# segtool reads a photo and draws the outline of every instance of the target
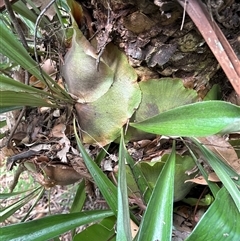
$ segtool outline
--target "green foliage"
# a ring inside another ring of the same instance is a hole
[[[150,199],[145,213],[141,222],[141,223],[137,239],[137,241],[146,240],[163,240],[170,241],[172,238],[172,231],[173,209],[174,183],[175,156],[175,144],[174,142],[172,152],[162,170],[159,176]]]
[[[118,189],[118,195],[117,193],[118,201],[117,224],[117,240],[130,241],[132,240],[131,232],[130,227],[129,205],[128,198],[128,194],[126,176],[125,164],[126,156],[126,152],[124,148],[125,143],[124,145],[123,131],[122,130],[121,137],[121,138],[119,150],[119,162]]]
[[[88,224],[92,222],[100,220],[113,215],[113,212],[109,210],[104,210],[100,211],[87,211],[79,213],[74,213],[54,215],[28,222],[12,225],[5,227],[1,227],[1,238],[4,240],[33,240],[31,241],[39,240],[37,241],[47,240],[56,237],[61,234],[75,228],[85,224]]]
[[[207,136],[219,133],[225,133],[236,132],[240,130],[240,107],[223,101],[205,101],[186,105],[169,110],[162,113],[153,117],[137,123],[130,123],[130,125],[136,128],[147,132],[162,135],[175,136],[194,137]]]
[[[175,202],[183,199],[189,192],[193,186],[193,184],[188,182],[189,183],[185,183],[185,181],[194,177],[197,173],[197,171],[193,172],[190,176],[186,174],[186,170],[191,170],[195,167],[195,163],[190,155],[181,156],[176,154],[175,169],[174,196],[174,200]],[[162,169],[165,165],[166,162],[169,157],[169,154],[168,154],[161,156],[163,157],[159,160],[153,161],[152,162],[144,161],[140,162],[138,165],[141,169],[150,186],[154,187],[158,178],[159,174],[162,170]]]
[[[197,140],[193,139],[193,141],[198,147],[201,151],[201,152],[205,157],[208,162],[219,178],[224,185],[227,189],[229,193],[232,197],[239,212],[240,212],[240,201],[239,203],[240,193],[239,189],[240,185],[240,175],[219,158],[219,157],[206,148],[205,146],[200,144]]]
[[[240,226],[238,225],[240,221],[240,217],[239,212],[236,208],[235,204],[233,200],[226,189],[222,188],[218,193],[214,202],[210,207],[201,220],[197,225],[190,236],[185,241],[205,241],[218,240],[223,241],[227,240],[232,241],[238,241],[240,236]],[[239,195],[238,200],[239,202]]]
[[[191,157],[188,153],[183,157],[177,156],[174,144],[170,155],[165,155],[160,162],[150,167],[150,163],[137,165],[126,149],[124,139],[138,138],[142,130],[144,135],[148,133],[171,136],[193,137],[206,136],[218,133],[228,133],[240,131],[240,107],[223,101],[207,101],[195,103],[197,99],[196,91],[184,88],[180,79],[154,79],[138,83],[136,71],[130,66],[125,55],[115,46],[109,43],[99,62],[99,72],[95,67],[98,57],[95,53],[94,43],[88,41],[73,21],[73,37],[72,46],[66,56],[62,72],[66,80],[68,91],[64,90],[47,74],[41,70],[30,54],[33,50],[31,45],[27,51],[17,39],[12,31],[10,21],[6,19],[0,21],[1,35],[0,53],[4,55],[12,61],[11,65],[1,65],[2,70],[9,71],[10,66],[15,67],[19,65],[41,81],[47,87],[48,91],[43,90],[18,82],[4,74],[0,74],[0,105],[0,113],[27,106],[39,107],[43,106],[54,107],[71,105],[75,106],[83,142],[89,143],[108,144],[120,136],[118,181],[116,187],[98,166],[106,154],[104,149],[95,160],[90,157],[78,135],[78,131],[74,120],[74,133],[77,144],[86,165],[94,181],[108,205],[110,210],[82,211],[86,197],[84,181],[80,182],[69,214],[53,215],[35,220],[2,227],[0,231],[2,240],[46,240],[57,237],[67,231],[72,231],[73,240],[97,240],[101,241],[114,240],[132,240],[133,230],[130,229],[132,221],[139,226],[139,231],[134,240],[171,240],[174,199],[179,201],[186,194],[183,186],[179,187],[186,179],[185,171],[193,166],[193,159],[208,183],[215,200],[187,240],[238,240],[240,233],[239,227],[235,224],[240,223],[239,216],[240,209],[239,200],[239,174],[226,164],[223,160],[194,138],[189,139],[219,177],[224,187],[220,189],[218,185],[208,181],[207,173],[199,163],[191,146],[189,150]],[[11,205],[1,209],[0,214],[0,221],[4,221],[20,208],[34,198],[38,200],[41,196],[44,188],[37,188],[15,202]],[[128,194],[134,194],[128,184],[129,176],[137,189],[138,195],[147,207],[139,224],[129,207]],[[21,0],[12,6],[23,18],[33,22],[37,20],[37,15],[27,8]],[[126,138],[123,134],[123,127],[130,118],[131,122]],[[1,193],[0,200],[12,197],[20,193]],[[213,99],[218,98],[219,91],[215,90],[205,99]],[[87,224],[84,231],[74,234],[77,227]],[[48,19],[43,16],[40,27],[50,23]],[[58,16],[62,25],[61,14],[58,10]],[[182,197],[176,197],[176,192],[181,193]],[[72,34],[71,29],[67,29],[66,32]],[[189,164],[185,166],[184,160]],[[32,209],[30,209],[23,221]]]
[[[116,216],[117,214],[117,189],[115,185],[111,182],[97,165],[90,157],[86,151],[79,138],[77,132],[75,124],[75,120],[74,122],[74,131],[76,140],[86,165],[95,182],[98,186],[103,196],[107,202],[109,206],[114,213]]]
[[[0,222],[3,222],[5,220],[18,210],[27,203],[38,195],[43,189],[37,188],[38,189],[34,190],[30,193],[25,196],[21,199],[17,200],[16,202],[11,205],[6,207],[6,208],[1,209],[0,214]],[[1,195],[6,197],[6,195],[2,194]],[[15,194],[12,195],[8,195],[11,196],[11,197],[15,195]]]

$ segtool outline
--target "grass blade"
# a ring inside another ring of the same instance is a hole
[[[83,182],[82,180],[78,186],[77,192],[76,192],[73,203],[72,204],[70,209],[70,213],[78,212],[81,211],[86,199],[85,186],[85,182],[83,179]]]
[[[129,165],[133,174],[135,180],[143,198],[146,204],[147,203],[148,203],[152,193],[152,188],[147,181],[139,165],[136,165],[136,163],[133,159],[129,154],[125,147],[125,153],[127,162]]]
[[[124,145],[123,130],[121,133],[121,137],[119,151],[119,159],[118,180],[118,204],[117,225],[117,240],[122,241],[131,241],[132,237],[130,227],[130,218],[129,211],[128,194],[126,177],[125,162],[126,158],[125,154]]]
[[[8,226],[1,228],[1,239],[4,240],[18,241],[20,240],[37,241],[48,240],[57,236],[72,229],[76,228],[82,225],[97,221],[113,215],[113,212],[109,210],[102,210],[100,211],[87,211],[80,213],[76,213],[55,215],[36,220],[32,221]]]
[[[32,59],[27,51],[21,44],[17,39],[13,33],[6,27],[2,21],[0,21],[1,36],[0,53],[4,55],[13,61],[21,66],[26,70],[33,75],[38,79],[44,83],[48,82],[47,83],[47,84],[53,92],[57,94],[56,98],[63,99],[67,102],[68,100],[71,104],[72,100],[68,93],[61,88],[50,76],[43,71],[41,73],[36,62]]]
[[[49,93],[47,92],[33,87],[28,85],[26,85],[11,78],[7,77],[3,75],[0,75],[0,90],[3,91],[9,91],[24,92],[28,92],[33,94],[37,94],[48,97],[54,97]]]
[[[13,107],[31,106],[36,107],[58,107],[58,106],[46,100],[40,96],[35,95],[31,93],[24,92],[6,91],[2,91],[0,92],[1,96],[0,105],[1,105],[0,109],[4,108],[4,110],[7,106],[8,108]]]
[[[0,214],[0,222],[3,222],[5,220],[22,207],[29,202],[34,198],[42,191],[42,187],[38,187],[30,193],[26,195],[26,196],[12,204],[13,205],[8,206],[5,208],[1,209]]]
[[[74,123],[74,131],[76,140],[81,153],[87,167],[92,176],[92,177],[99,188],[102,194],[109,206],[112,210],[117,217],[117,189],[115,185],[111,182],[97,165],[91,158],[86,151],[80,140],[80,139],[77,133],[75,120]]]
[[[149,240],[159,240],[170,241],[172,236],[172,223],[174,191],[174,183],[175,161],[175,143],[174,141],[172,152],[163,168],[161,173],[157,181],[151,197],[141,223],[138,237],[136,241]]]

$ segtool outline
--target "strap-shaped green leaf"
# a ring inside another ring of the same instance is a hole
[[[22,207],[31,200],[35,198],[38,194],[42,190],[41,187],[38,187],[30,193],[26,195],[26,196],[12,204],[13,205],[8,206],[5,208],[1,209],[0,214],[0,222],[3,222],[5,220]],[[6,240],[8,240],[7,238]]]
[[[1,94],[0,103],[1,105],[0,110],[1,112],[1,108],[11,107],[15,107],[19,106],[20,107],[24,106],[43,107],[57,107],[57,105],[48,101],[48,100],[43,98],[40,96],[34,95],[34,93],[25,92],[7,91],[1,91],[0,94]]]
[[[81,153],[87,167],[92,176],[92,177],[99,188],[101,192],[109,206],[113,211],[116,216],[117,216],[117,189],[114,185],[107,177],[97,165],[91,158],[86,151],[84,147],[81,142],[76,130],[75,120],[74,123],[74,131],[76,140]]]
[[[220,132],[224,130],[224,129],[228,132],[235,132],[240,130],[240,107],[226,102],[220,101],[206,101],[202,102],[199,102],[179,107],[173,109],[162,113],[153,117],[137,123],[130,123],[130,125],[136,128],[150,133],[171,136],[175,136],[196,137],[212,135]]]
[[[31,57],[27,51],[17,39],[11,31],[4,25],[3,21],[0,21],[1,36],[0,53],[1,53],[13,61],[21,66],[26,70],[37,78],[44,83],[46,83],[47,81],[48,86],[53,92],[58,94],[59,97],[63,98],[67,101],[71,101],[71,98],[53,79],[43,71],[41,73],[39,68],[36,63]]]
[[[52,94],[47,92],[33,87],[28,85],[26,85],[22,83],[10,78],[3,75],[0,75],[0,90],[3,91],[19,91],[33,93],[37,93],[46,96],[52,96]]]
[[[240,191],[237,185],[240,185],[240,175],[237,173],[229,166],[224,162],[216,155],[211,151],[201,144],[196,140],[192,137],[193,142],[197,145],[201,152],[209,164],[215,172],[228,191],[232,197],[240,213]]]
[[[118,179],[118,205],[117,226],[117,240],[126,241],[131,241],[132,239],[130,227],[129,202],[128,204],[128,192],[127,188],[126,175],[125,163],[126,159],[126,153],[124,147],[125,143],[124,145],[123,131],[121,131],[121,137],[119,151],[119,158]]]
[[[15,241],[20,240],[37,241],[48,240],[57,236],[72,229],[76,228],[82,225],[91,223],[105,218],[113,215],[113,212],[109,210],[102,210],[98,211],[87,211],[79,213],[75,213],[55,215],[36,220],[28,222],[12,225],[5,227],[1,228],[1,240],[8,240]]]
[[[172,234],[172,222],[173,208],[174,186],[175,159],[175,141],[174,143],[172,152],[162,170],[157,181],[155,186],[151,197],[141,223],[138,236],[136,241],[149,240],[159,240],[170,241]]]
[[[191,235],[185,241],[211,241],[215,240],[222,241],[239,241],[240,233],[240,217],[239,212],[236,207],[231,197],[226,189],[222,188],[218,193],[215,200],[208,210],[204,215],[193,231]]]

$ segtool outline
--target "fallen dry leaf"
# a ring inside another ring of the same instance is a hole
[[[66,129],[66,126],[63,124],[61,123],[57,125],[53,127],[53,128],[50,134],[50,137],[64,137],[65,135],[64,133]]]
[[[67,156],[66,156],[69,151],[69,150],[71,146],[70,140],[67,138],[65,134],[64,134],[63,138],[59,141],[59,143],[62,147],[62,148],[57,154],[58,157],[60,158],[61,162],[67,163],[68,162],[67,160]]]
[[[233,147],[222,137],[218,135],[212,135],[214,136],[210,136],[203,138],[197,138],[213,152],[219,156],[238,173],[240,173],[240,165],[238,156]]]
[[[198,177],[191,179],[185,181],[185,183],[187,182],[191,182],[202,185],[208,185],[208,184],[204,177],[202,176],[198,176]],[[217,175],[215,174],[217,173],[211,172],[213,173],[209,173],[208,176],[208,180],[212,182],[221,182]]]
[[[32,0],[32,1],[36,7],[40,7],[41,11],[45,9],[44,8],[48,5],[50,1],[48,0]],[[54,7],[54,5],[53,5],[43,14],[45,15],[49,18],[50,22],[52,20],[56,13]],[[30,6],[29,8],[31,9]]]
[[[203,176],[199,176],[199,177],[191,179],[186,180],[185,183],[190,182],[191,182],[202,185],[208,185],[208,183],[207,182]]]

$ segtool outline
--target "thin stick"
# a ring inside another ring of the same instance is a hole
[[[18,126],[22,119],[23,115],[24,115],[26,110],[26,106],[24,106],[21,111],[15,124],[13,128],[12,128],[7,141],[7,146],[9,149],[11,145],[11,141],[14,134]]]
[[[28,45],[24,35],[23,32],[23,31],[13,11],[10,3],[9,0],[4,0],[5,6],[11,20],[18,35],[20,39],[20,40],[25,48],[28,49]]]
[[[38,64],[40,72],[43,78],[45,79],[42,73],[42,68],[41,70],[40,64],[38,58],[37,50],[36,45],[37,33],[37,29],[41,20],[41,19],[45,13],[51,6],[56,0],[52,0],[41,12],[37,18],[35,25],[34,32],[34,53],[36,60],[36,61]],[[47,84],[47,81],[46,82]]]
[[[186,7],[188,2],[186,1],[188,0],[185,0],[184,3],[184,8],[182,21],[180,29],[182,31],[183,28],[186,15]]]

